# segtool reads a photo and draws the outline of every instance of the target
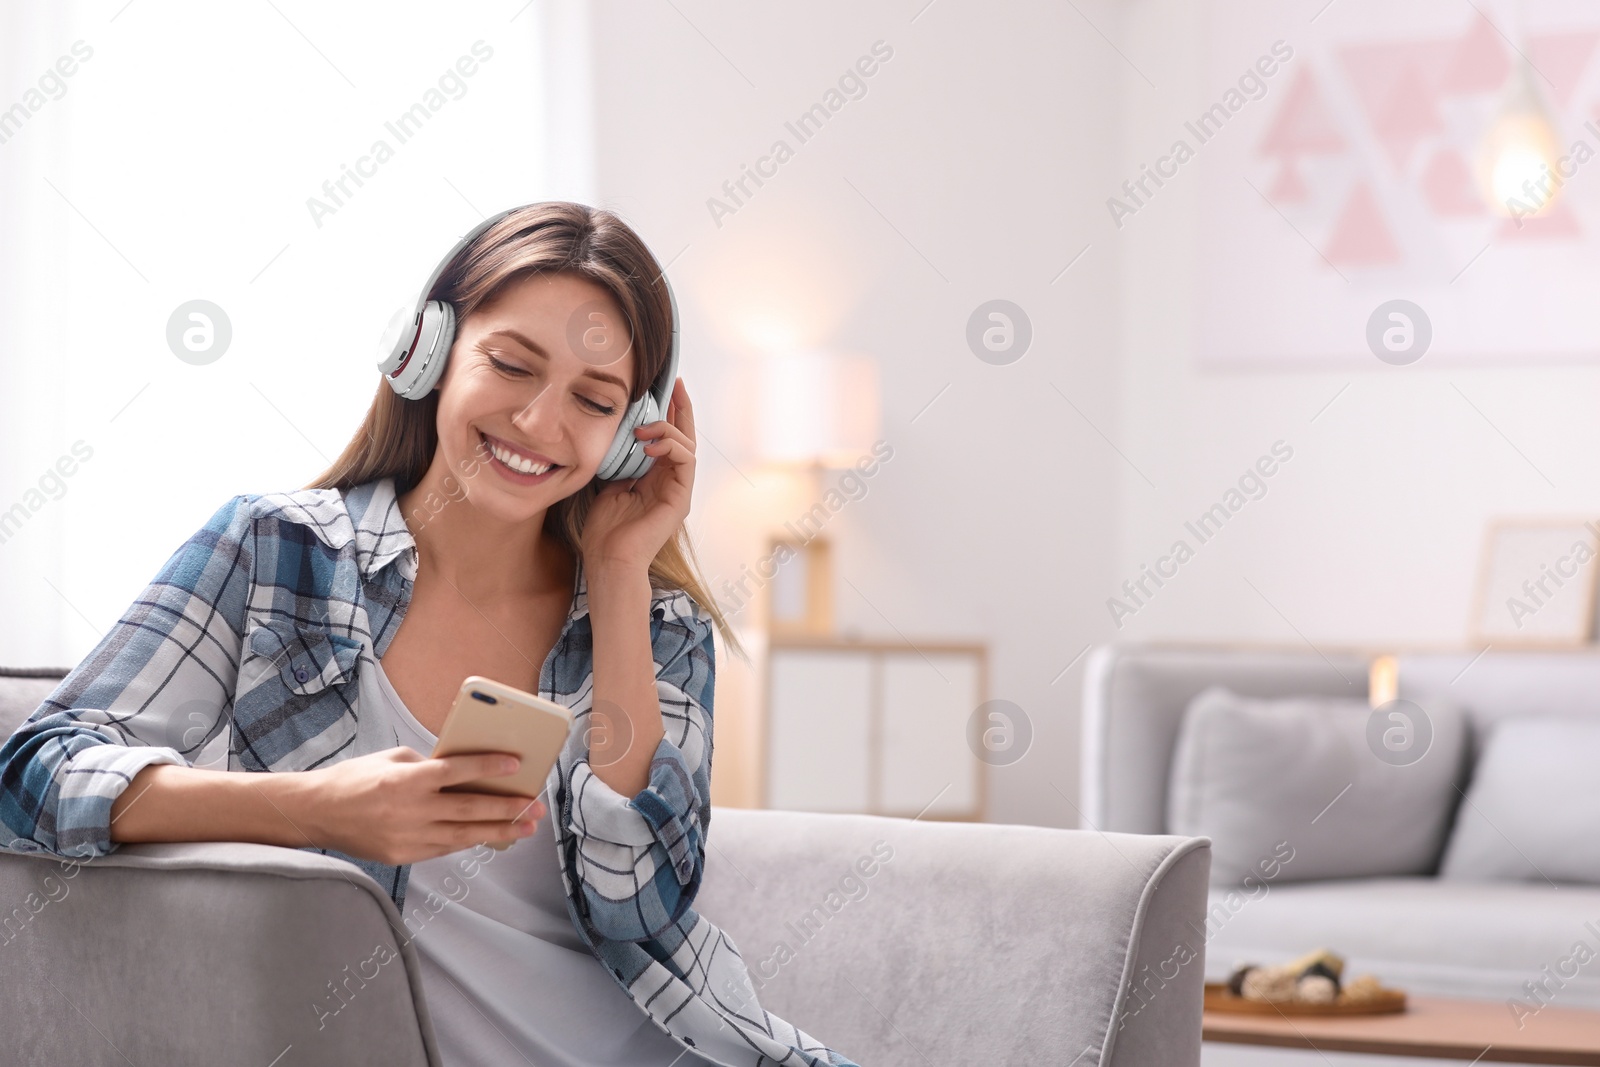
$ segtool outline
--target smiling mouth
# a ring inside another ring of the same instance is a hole
[[[490,438],[479,430],[481,443],[501,465],[518,474],[538,476],[560,469],[562,465],[537,463]]]

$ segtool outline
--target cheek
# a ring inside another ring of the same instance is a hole
[[[447,386],[440,394],[437,422],[441,439],[465,438],[475,442],[478,435],[472,424],[483,421],[486,414],[494,410],[495,398],[491,389],[486,389],[481,377],[465,371],[452,381],[449,367],[444,380]]]
[[[610,448],[615,437],[617,427],[620,423],[620,417],[606,420],[592,419],[584,432],[580,450],[586,469],[597,469]]]
[[[440,442],[447,442],[453,446],[465,438],[475,438],[476,434],[470,424],[470,420],[462,402],[464,398],[458,391],[442,394],[439,403],[436,419],[436,428]]]

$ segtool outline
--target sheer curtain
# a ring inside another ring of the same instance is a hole
[[[177,547],[232,494],[297,488],[313,478],[349,440],[379,383],[372,356],[392,307],[414,296],[438,256],[484,214],[525,201],[592,198],[586,5],[576,0],[439,5],[416,2],[319,5],[300,0],[224,5],[175,0],[2,6],[0,10],[0,289],[6,294],[0,322],[0,456],[0,666],[72,666],[85,655]]]

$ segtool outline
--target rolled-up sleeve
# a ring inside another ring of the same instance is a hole
[[[577,840],[576,868],[591,932],[609,940],[638,941],[656,938],[689,909],[701,884],[710,814],[710,782],[715,659],[712,622],[709,614],[683,594],[653,604],[651,625],[657,689],[665,733],[653,754],[647,785],[631,798],[619,794],[594,774],[586,757],[576,761],[572,774],[569,828]]]
[[[111,807],[140,769],[156,763],[186,765],[219,730],[230,711],[237,680],[254,545],[248,497],[232,497],[174,553],[111,630],[0,748],[0,848],[88,858],[109,854],[117,845],[110,838]]]

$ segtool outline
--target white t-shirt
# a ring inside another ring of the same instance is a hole
[[[547,787],[541,798],[547,810],[534,833],[501,852],[477,846],[412,865],[403,914],[421,961],[424,990],[444,1067],[613,1067],[686,1067],[703,1062],[664,1033],[605,970],[574,929],[567,907],[553,822],[559,813]],[[361,657],[362,728],[394,734],[395,742],[431,756],[437,738],[411,716],[374,657]]]

